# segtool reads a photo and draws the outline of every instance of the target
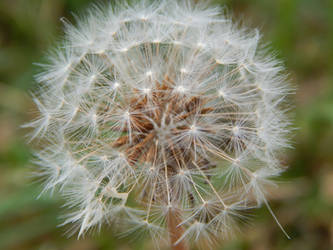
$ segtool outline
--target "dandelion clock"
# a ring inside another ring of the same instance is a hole
[[[211,7],[205,3],[171,0],[151,1],[141,0],[133,4],[120,3],[101,7],[92,7],[74,26],[64,19],[65,35],[62,43],[50,52],[37,77],[38,90],[34,92],[33,98],[40,115],[24,127],[31,127],[30,138],[36,143],[35,162],[38,167],[37,175],[45,182],[44,191],[57,192],[65,198],[68,211],[64,224],[70,224],[71,229],[80,237],[91,229],[100,229],[102,225],[109,225],[121,235],[147,233],[153,238],[156,249],[168,243],[172,249],[187,249],[195,244],[209,250],[216,242],[233,234],[252,210],[264,204],[275,217],[268,205],[267,190],[274,183],[273,178],[280,175],[285,168],[280,163],[281,150],[289,146],[288,137],[290,123],[286,116],[288,108],[287,98],[291,92],[283,66],[260,42],[260,36],[257,30],[249,30],[236,24],[217,7]]]

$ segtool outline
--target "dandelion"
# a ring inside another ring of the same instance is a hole
[[[49,63],[42,65],[42,72],[36,76],[39,87],[33,98],[41,115],[25,127],[32,127],[31,138],[38,141],[40,150],[36,150],[36,163],[40,166],[38,176],[45,180],[45,189],[61,193],[67,201],[70,211],[64,224],[71,223],[80,236],[92,228],[99,228],[104,224],[118,226],[121,233],[125,235],[134,232],[149,233],[154,239],[157,247],[163,240],[170,241],[172,246],[178,249],[186,249],[190,243],[211,244],[232,234],[238,223],[246,218],[247,210],[267,204],[267,187],[274,184],[272,178],[278,176],[284,169],[279,160],[280,150],[288,146],[289,122],[286,115],[288,105],[286,99],[291,91],[281,65],[260,42],[259,31],[252,31],[235,24],[217,7],[210,7],[206,4],[172,0],[151,1],[141,0],[132,5],[123,3],[102,8],[94,7],[74,26],[64,20],[66,32],[64,42],[49,55]]]

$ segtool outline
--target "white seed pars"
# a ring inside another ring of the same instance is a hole
[[[210,7],[205,4],[174,0],[152,1],[141,0],[136,4],[121,4],[101,8],[93,7],[74,26],[65,20],[65,41],[50,53],[47,64],[41,64],[41,73],[36,76],[39,88],[33,96],[40,115],[24,127],[32,127],[31,138],[39,144],[35,161],[39,168],[38,174],[45,182],[45,190],[58,191],[64,196],[71,211],[64,224],[73,223],[81,235],[91,228],[107,223],[119,226],[121,232],[132,232],[142,230],[153,235],[155,239],[167,239],[173,232],[169,230],[171,224],[177,225],[173,245],[185,241],[213,243],[217,239],[231,234],[238,221],[244,219],[244,211],[267,203],[266,192],[268,186],[275,183],[270,179],[279,175],[283,170],[278,158],[282,149],[289,146],[288,137],[290,123],[286,117],[287,105],[286,98],[291,92],[283,67],[259,42],[260,38],[257,30],[252,31],[235,24],[217,7]]]

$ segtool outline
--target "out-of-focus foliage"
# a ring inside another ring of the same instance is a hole
[[[295,107],[295,149],[285,153],[283,161],[289,166],[289,170],[281,178],[281,187],[271,192],[271,204],[281,223],[289,233],[293,240],[288,240],[279,229],[265,207],[255,213],[250,222],[235,239],[227,240],[220,249],[233,250],[243,249],[264,250],[294,249],[311,250],[325,250],[333,247],[333,2],[329,0],[232,0],[227,1],[215,0],[220,4],[226,4],[235,17],[251,27],[260,27],[264,41],[269,41],[280,57],[285,61],[292,81],[297,89],[297,93],[294,97]],[[65,237],[66,228],[57,228],[61,221],[61,203],[56,198],[45,195],[36,200],[41,189],[39,183],[33,183],[30,177],[32,169],[29,148],[25,143],[23,130],[18,126],[33,117],[33,106],[27,92],[34,87],[33,76],[37,69],[32,63],[40,61],[48,47],[56,43],[61,35],[62,24],[59,19],[63,16],[74,22],[72,12],[78,13],[95,0],[0,0],[0,249],[82,250],[105,249],[151,249],[152,243],[145,238],[117,239],[110,228],[103,229],[101,233],[91,235],[77,241],[75,237]]]

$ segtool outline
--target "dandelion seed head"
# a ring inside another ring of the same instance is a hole
[[[45,191],[60,192],[67,201],[70,212],[65,223],[74,224],[80,237],[92,228],[99,228],[104,224],[121,225],[124,234],[142,230],[154,238],[167,239],[172,224],[177,231],[173,244],[181,244],[186,241],[213,243],[219,238],[229,236],[245,210],[266,204],[266,187],[273,184],[272,178],[279,175],[284,168],[280,165],[278,157],[282,149],[289,146],[290,123],[287,117],[287,98],[291,91],[281,63],[269,54],[261,44],[258,32],[240,27],[223,14],[220,8],[190,1],[165,0],[157,1],[141,0],[132,5],[120,3],[103,8],[93,7],[75,26],[65,21],[65,42],[51,53],[48,59],[49,63],[41,66],[43,71],[35,77],[40,86],[33,98],[40,116],[24,126],[32,128],[31,138],[41,145],[36,152],[36,163],[39,167],[38,175],[45,181]]]

